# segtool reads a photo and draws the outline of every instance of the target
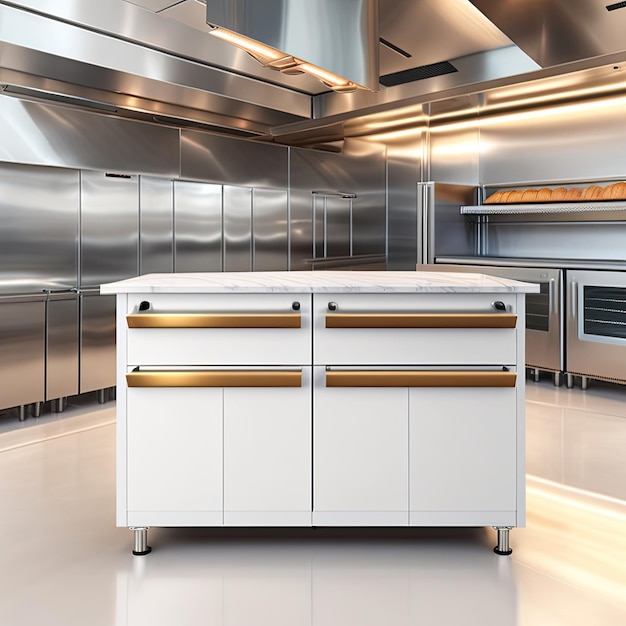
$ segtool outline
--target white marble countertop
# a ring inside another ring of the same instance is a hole
[[[518,292],[535,293],[539,291],[539,285],[475,273],[396,271],[296,271],[292,272],[234,272],[149,274],[125,280],[101,285],[101,294],[130,293],[226,293],[231,292],[260,293],[277,292],[316,293],[320,292],[405,293],[425,292],[432,293]]]

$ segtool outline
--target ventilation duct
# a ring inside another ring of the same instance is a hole
[[[378,0],[267,0],[207,0],[207,23],[215,29],[211,33],[244,49],[266,67],[288,74],[306,73],[315,76],[336,92],[348,92],[359,88],[378,91],[379,61]]]

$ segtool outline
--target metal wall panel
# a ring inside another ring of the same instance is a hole
[[[175,253],[174,266],[176,272],[222,271],[222,187],[218,185],[181,181],[174,181],[174,239]]]
[[[429,180],[445,183],[473,185],[477,186],[479,182],[479,135],[478,128],[464,129],[456,129],[453,124],[449,130],[444,126],[431,129],[429,141]]]
[[[223,228],[224,236],[224,271],[252,271],[252,189],[247,187],[224,186],[223,190],[224,224]]]
[[[0,292],[11,293],[41,292],[43,288],[76,287],[78,278],[79,172],[63,169],[5,163],[0,163]]]
[[[98,286],[101,284],[133,277],[138,275],[139,228],[139,189],[137,176],[111,174],[102,172],[82,171],[81,176],[81,208],[80,287]]]
[[[11,162],[96,170],[113,170],[117,172],[144,173],[175,177],[179,172],[179,133],[177,129],[115,118],[95,113],[19,100],[5,96],[0,96],[0,160]]]
[[[140,274],[163,272],[172,272],[174,262],[173,183],[170,179],[140,176],[140,234],[139,238],[140,250],[139,270]]]
[[[227,184],[271,188],[288,188],[288,151],[286,147],[215,135],[195,131],[183,130],[181,134],[181,178],[216,182]]]
[[[480,136],[480,178],[482,183],[488,185],[523,182],[546,181],[566,182],[572,180],[588,181],[598,179],[623,178],[626,167],[626,157],[623,146],[623,138],[626,133],[626,122],[623,99],[605,99],[533,110],[481,120]]]
[[[252,206],[253,223],[252,227],[253,241],[253,271],[279,271],[288,269],[288,191],[284,189],[253,189]]]

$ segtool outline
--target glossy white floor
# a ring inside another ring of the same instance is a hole
[[[430,625],[531,626],[626,625],[626,388],[591,383],[589,390],[554,388],[549,380],[527,384],[528,460],[528,526],[511,532],[512,557],[498,557],[491,550],[496,541],[492,529],[427,529],[379,531],[342,530],[274,531],[183,529],[151,529],[152,555],[132,557],[132,533],[114,526],[114,405],[71,405],[66,413],[17,424],[11,415],[1,416],[0,453],[0,622],[4,626],[107,626],[266,625],[363,626]]]

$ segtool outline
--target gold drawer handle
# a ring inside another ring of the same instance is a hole
[[[326,328],[515,328],[518,316],[514,314],[450,313],[390,313],[386,314],[376,313],[352,313],[326,313]]]
[[[301,328],[301,315],[297,313],[234,313],[222,314],[200,313],[136,313],[127,315],[128,328]]]
[[[454,371],[328,371],[326,375],[326,387],[333,387],[515,387],[517,374],[513,372]]]
[[[232,371],[216,370],[212,371],[130,371],[126,376],[128,387],[302,387],[302,371]]]

